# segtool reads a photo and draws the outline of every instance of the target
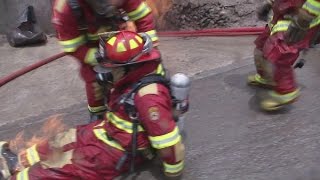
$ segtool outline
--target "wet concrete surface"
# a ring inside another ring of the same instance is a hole
[[[302,96],[297,102],[285,110],[274,113],[267,113],[261,112],[257,105],[257,95],[261,90],[249,87],[245,83],[246,76],[254,71],[254,66],[249,59],[220,68],[202,73],[194,77],[191,94],[191,107],[187,117],[186,126],[186,136],[185,140],[187,148],[186,161],[186,167],[183,179],[190,180],[196,179],[211,180],[320,180],[320,174],[320,90],[319,76],[320,72],[319,51],[312,51],[307,58],[307,63],[303,69],[297,69],[297,79],[302,89]],[[29,135],[37,131],[47,117],[54,114],[62,114],[65,122],[70,126],[85,123],[87,115],[86,104],[82,102],[69,108],[58,110],[44,111],[39,114],[16,123],[11,123],[0,127],[0,137],[5,139],[11,138],[18,132],[25,130]],[[133,179],[144,180],[162,179],[156,165],[150,169],[146,167],[142,168],[136,177],[124,177],[119,179]]]

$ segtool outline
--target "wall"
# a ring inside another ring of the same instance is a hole
[[[51,24],[50,19],[51,21],[51,15],[52,1],[54,0],[0,0],[0,33],[4,33],[9,30],[9,29],[17,26],[17,19],[27,6],[28,5],[30,5],[34,7],[34,11],[38,22],[37,24],[41,27],[43,31],[49,34],[53,33],[54,31]]]

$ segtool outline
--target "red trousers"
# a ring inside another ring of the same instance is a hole
[[[95,108],[99,107],[99,109],[106,109],[102,107],[106,106],[104,104],[103,91],[101,86],[97,83],[96,78],[96,72],[94,71],[92,66],[84,63],[82,62],[80,62],[80,75],[84,81],[85,83],[86,92],[88,105],[93,108]]]
[[[285,32],[280,32],[270,35],[270,31],[269,27],[266,27],[265,31],[255,40],[255,44],[257,49],[263,52],[263,56],[273,65],[273,75],[276,85],[274,90],[280,94],[284,94],[289,93],[295,91],[297,87],[294,75],[294,70],[292,66],[295,62],[299,56],[299,54],[302,50],[310,47],[310,42],[314,37],[316,32],[320,30],[319,25],[309,30],[305,38],[301,41],[297,43],[289,45],[284,41]]]
[[[79,126],[75,129],[71,129],[63,134],[64,133],[59,134],[56,138],[36,147],[36,149],[39,154],[39,159],[40,161],[25,169],[15,174],[11,179],[46,180],[68,180],[72,179],[95,180],[107,180],[115,178],[128,169],[128,163],[119,171],[116,170],[116,165],[119,159],[124,155],[124,151],[119,150],[105,143],[97,138],[93,131],[94,127],[100,122],[97,122],[82,126]],[[54,147],[63,146],[63,152],[55,153]],[[75,138],[73,139],[73,134]]]

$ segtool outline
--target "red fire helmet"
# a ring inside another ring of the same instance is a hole
[[[98,60],[100,64],[104,67],[116,67],[133,64],[154,60],[160,60],[160,55],[159,51],[154,49],[153,47],[151,38],[147,34],[143,33],[137,33],[129,31],[118,31],[110,35],[106,38],[102,36],[100,38],[99,53]]]

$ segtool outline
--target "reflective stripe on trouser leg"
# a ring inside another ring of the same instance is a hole
[[[254,52],[254,60],[257,71],[257,72],[262,78],[268,82],[273,82],[273,65],[267,60],[263,57],[263,54],[261,50],[255,49]]]

